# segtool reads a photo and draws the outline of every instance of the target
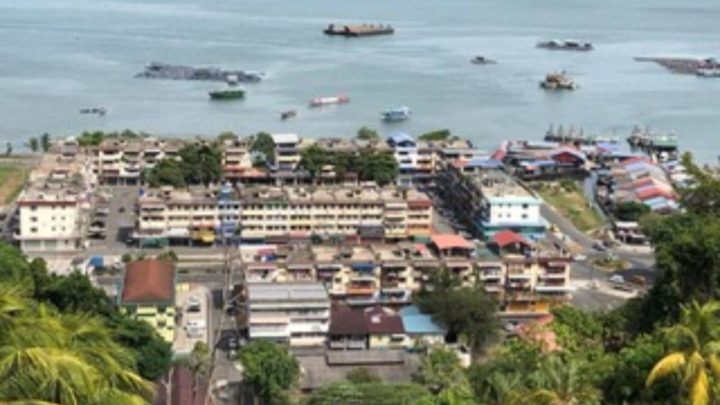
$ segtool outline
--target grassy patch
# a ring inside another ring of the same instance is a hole
[[[587,232],[599,228],[603,223],[602,217],[596,212],[580,190],[572,183],[565,184],[551,183],[542,183],[536,190],[544,200],[572,222],[580,231]]]
[[[24,187],[29,173],[29,168],[22,164],[0,163],[0,202],[7,204],[13,201],[20,193]]]

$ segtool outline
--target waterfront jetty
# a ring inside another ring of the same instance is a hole
[[[557,142],[565,144],[594,145],[598,143],[616,144],[619,138],[615,135],[603,135],[585,134],[582,127],[576,132],[575,127],[572,126],[566,131],[562,124],[557,127],[557,129],[551,124],[545,134],[544,140],[548,142]]]
[[[658,64],[673,73],[695,75],[703,77],[714,77],[714,75],[709,75],[705,72],[720,71],[720,62],[713,58],[698,59],[688,58],[651,57],[635,57],[634,60],[641,62],[652,62]]]
[[[214,67],[200,67],[198,68],[189,66],[168,64],[157,62],[151,62],[145,66],[145,70],[135,75],[136,78],[162,79],[173,80],[191,80],[220,81],[227,82],[232,79],[241,82],[258,82],[262,80],[264,76],[262,73],[239,70],[225,70]]]
[[[636,126],[628,137],[627,142],[633,150],[640,150],[660,161],[670,159],[674,159],[678,157],[678,141],[677,136],[671,133],[667,134],[660,134],[651,132],[648,128],[643,130]]]
[[[380,35],[389,35],[394,33],[394,29],[391,25],[375,24],[362,24],[348,25],[330,24],[322,31],[327,35],[351,37],[356,37]]]

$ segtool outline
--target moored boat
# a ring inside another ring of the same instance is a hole
[[[482,65],[495,64],[496,62],[495,60],[479,55],[477,56],[476,56],[471,59],[471,63],[474,64]]]
[[[348,103],[350,100],[348,96],[344,95],[338,95],[336,96],[330,96],[313,98],[309,103],[310,107],[319,107],[327,105],[331,105],[342,104]]]
[[[582,51],[590,51],[594,49],[592,43],[588,42],[582,42],[574,40],[550,40],[548,41],[542,41],[537,44],[538,48],[553,50]]]
[[[82,108],[79,110],[80,114],[94,114],[98,115],[103,116],[107,113],[107,109],[104,107],[91,107],[87,108]]]
[[[390,122],[396,122],[403,121],[409,119],[411,115],[411,111],[409,107],[403,106],[396,108],[391,108],[386,110],[381,113],[381,117],[383,121]]]
[[[281,120],[285,120],[296,117],[297,115],[297,111],[295,110],[290,110],[282,112],[280,116]]]
[[[564,71],[560,73],[555,73],[547,74],[544,80],[540,82],[540,87],[544,89],[551,90],[574,90],[578,88],[578,86],[573,79],[568,76]]]
[[[330,24],[322,31],[327,35],[333,35],[351,37],[356,37],[377,35],[390,34],[394,34],[394,29],[391,25],[375,24],[338,25],[334,24]]]
[[[245,90],[238,85],[238,81],[237,77],[232,75],[227,77],[227,87],[223,89],[214,90],[209,92],[210,98],[214,100],[229,100],[240,99],[244,98],[245,94]]]

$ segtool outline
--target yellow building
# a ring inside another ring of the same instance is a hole
[[[128,263],[120,293],[120,306],[135,318],[148,322],[167,342],[173,342],[176,325],[175,318],[175,276],[174,267],[170,262],[154,259],[146,259]]]

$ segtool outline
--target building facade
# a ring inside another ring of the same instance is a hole
[[[138,216],[135,237],[145,243],[167,244],[172,242],[213,243],[220,237],[234,237],[240,240],[271,243],[286,243],[291,240],[309,240],[315,238],[327,240],[361,239],[400,240],[429,238],[432,226],[432,204],[426,194],[417,191],[373,187],[345,187],[333,186],[316,188],[262,187],[235,189],[225,186],[220,188],[191,190],[149,189],[138,200]]]
[[[175,299],[175,273],[173,264],[166,261],[154,259],[146,259],[132,262],[127,264],[119,297],[119,305],[128,313],[137,319],[147,322],[168,342],[173,342],[175,335],[176,324]]]
[[[266,339],[289,344],[294,347],[323,346],[327,337],[330,315],[330,301],[323,285],[318,283],[299,283],[265,284],[249,283],[247,289],[248,325],[250,339]]]
[[[510,230],[532,238],[543,238],[547,226],[539,211],[543,201],[526,187],[518,182],[502,170],[500,162],[488,161],[471,161],[460,164],[456,162],[446,165],[440,176],[439,186],[443,197],[461,219],[476,233],[487,240],[502,230]]]

